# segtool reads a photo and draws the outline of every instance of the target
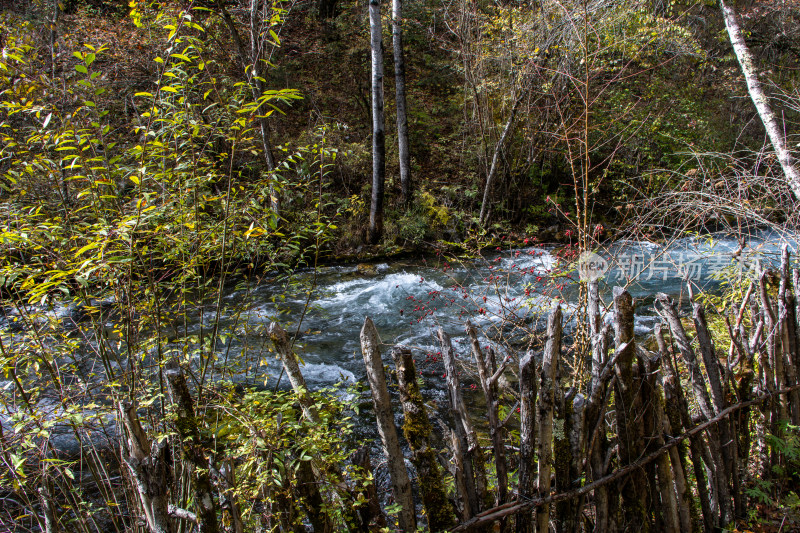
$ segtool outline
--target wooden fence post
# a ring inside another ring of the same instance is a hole
[[[491,496],[488,492],[485,468],[485,459],[477,435],[470,418],[461,393],[461,385],[456,364],[455,355],[449,335],[440,327],[438,334],[441,345],[451,408],[453,412],[456,434],[466,452],[463,458],[465,481],[472,516],[491,505]]]
[[[668,323],[673,339],[676,343],[683,360],[689,370],[695,399],[703,416],[708,420],[714,419],[715,412],[706,388],[706,381],[686,333],[675,308],[669,297],[660,292],[656,297],[656,301],[660,306],[660,314]],[[718,520],[731,519],[730,495],[727,483],[716,483],[713,479],[710,485],[712,494],[711,509],[713,515],[713,507],[718,506],[719,515],[709,516],[703,515],[707,519],[713,518],[714,522],[711,527],[722,527]],[[722,454],[718,427],[714,426],[708,430],[708,458],[707,462],[711,470],[724,473],[727,480],[727,469]],[[702,453],[706,450],[701,439],[690,441],[692,452],[695,473],[698,481],[703,474],[697,474],[701,468],[695,461],[695,452]],[[689,419],[683,421],[684,427],[690,427],[690,421],[687,403],[681,406],[681,416]],[[676,386],[680,388],[680,381],[676,381]],[[683,393],[676,391],[679,395]]]
[[[695,531],[700,529],[700,521],[695,510],[694,499],[689,486],[687,455],[687,445],[682,443],[670,449],[670,458],[677,495],[680,522],[682,531]],[[655,327],[655,334],[662,362],[662,368],[666,368],[662,385],[664,402],[664,415],[662,422],[665,434],[671,436],[680,433],[682,426],[677,406],[679,402],[676,392],[676,382],[680,386],[672,359],[664,338],[661,325]],[[707,489],[702,478],[698,482],[698,493],[700,497],[702,510],[710,514],[710,508]]]
[[[550,495],[551,483],[553,440],[553,423],[556,392],[558,385],[556,378],[560,356],[562,332],[562,315],[561,308],[557,305],[548,318],[547,337],[543,358],[537,405],[538,421],[538,491],[539,497],[546,497]],[[537,533],[545,533],[549,532],[550,510],[550,504],[544,504],[537,509],[536,515]]]
[[[196,418],[193,401],[183,372],[176,361],[172,360],[167,363],[164,373],[169,383],[173,402],[177,408],[177,416],[176,425],[180,439],[180,446],[183,458],[191,467],[190,481],[194,496],[199,533],[217,533],[219,529],[217,515],[217,507],[214,500],[209,473],[208,462],[204,453]]]
[[[605,460],[608,444],[606,433],[605,413],[606,393],[607,384],[603,380],[602,374],[608,361],[609,335],[609,329],[604,327],[600,311],[599,285],[597,279],[588,283],[588,294],[587,307],[591,339],[592,359],[590,398],[584,418],[587,435],[588,448],[587,452],[592,481],[605,477]],[[595,514],[595,522],[597,531],[606,531],[609,527],[609,499],[607,487],[603,486],[594,491]],[[592,434],[587,433],[591,428]]]
[[[379,504],[378,496],[373,477],[365,482],[356,483],[356,490],[362,490],[364,503],[356,506],[356,511],[360,520],[359,531],[366,532],[372,531],[373,525],[382,530],[386,525],[385,518]],[[352,464],[361,469],[363,475],[370,476],[372,472],[370,457],[369,447],[365,445],[357,449],[352,458]]]
[[[520,500],[524,501],[530,499],[535,495],[534,488],[534,475],[536,436],[536,410],[538,377],[533,351],[529,351],[520,359],[519,366],[520,408],[520,454],[518,475],[519,479],[518,494]],[[528,510],[517,515],[516,526],[516,533],[532,533],[532,511]]]
[[[372,320],[366,316],[360,335],[361,347],[373,401],[379,432],[388,464],[392,485],[392,490],[395,502],[402,507],[398,515],[399,525],[402,531],[416,531],[416,516],[411,487],[396,429],[380,350],[380,338]]]
[[[409,348],[397,346],[392,351],[392,357],[394,361],[405,420],[403,432],[413,454],[412,461],[418,473],[418,479],[423,505],[428,521],[429,530],[433,532],[448,529],[455,524],[454,514],[447,496],[443,476],[437,461],[436,452],[430,445],[432,428],[417,381],[417,375],[411,351]]]
[[[320,418],[312,397],[310,395],[300,368],[298,360],[296,355],[293,351],[286,332],[277,322],[271,322],[267,332],[280,359],[286,372],[293,390],[296,394],[306,416],[311,422],[320,423]]]
[[[707,326],[704,309],[700,303],[696,302],[693,305],[693,315],[700,352],[706,368],[715,416],[723,411],[728,405],[724,392],[719,360],[715,352],[710,333]],[[731,485],[737,487],[735,458],[737,454],[734,448],[736,441],[730,430],[730,423],[728,419],[723,419],[718,425],[717,431],[719,436],[724,468],[717,470],[715,477],[719,486],[721,523],[723,527],[732,522],[734,518],[731,506]]]
[[[792,291],[790,275],[790,257],[787,244],[783,246],[782,253],[780,282],[778,294],[778,314],[781,319],[781,336],[782,352],[785,359],[784,363],[786,375],[787,386],[791,387],[796,384],[800,373],[800,361],[798,357],[796,306],[794,295]],[[793,391],[789,395],[790,417],[793,425],[800,425],[800,393]]]
[[[167,463],[169,448],[167,441],[152,442],[147,438],[141,425],[134,404],[117,404],[120,426],[124,427],[127,438],[123,445],[122,458],[127,466],[138,494],[138,498],[143,510],[147,527],[150,533],[172,533],[175,527],[168,514],[169,492],[168,486],[169,470]]]
[[[614,287],[614,320],[616,359],[615,371],[616,377],[615,406],[620,464],[625,466],[634,462],[644,448],[644,439],[642,418],[642,401],[639,391],[641,386],[640,369],[633,367],[636,356],[634,333],[634,307],[631,295],[619,287]],[[647,515],[648,503],[648,485],[643,471],[635,471],[628,479],[620,481],[619,491],[623,501],[624,527],[633,531],[649,529],[650,522]]]
[[[505,364],[501,364],[499,371],[493,371],[482,351],[474,326],[468,320],[466,330],[471,342],[472,351],[476,361],[480,382],[487,404],[487,415],[495,460],[498,490],[497,505],[507,502],[508,484],[508,477],[504,443],[498,410],[499,406],[498,399],[497,381],[505,368]]]

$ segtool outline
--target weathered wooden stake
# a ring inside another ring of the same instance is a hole
[[[700,529],[700,522],[693,503],[694,498],[689,487],[687,456],[687,448],[684,442],[670,449],[670,460],[676,489],[681,531],[695,531]],[[675,385],[677,373],[674,369],[672,359],[662,332],[662,327],[659,323],[654,331],[662,361],[662,367],[666,369],[662,385],[664,402],[664,416],[662,420],[664,434],[671,437],[681,432],[681,420],[674,403],[678,401],[675,395]],[[708,506],[708,496],[705,492],[705,505]]]
[[[152,533],[170,533],[174,531],[174,525],[168,514],[169,491],[167,485],[169,469],[167,462],[169,447],[166,441],[151,443],[142,428],[134,405],[119,402],[118,407],[120,425],[125,428],[127,437],[123,450],[123,459],[133,479],[143,511],[148,530]]]
[[[541,376],[537,401],[538,425],[538,497],[549,497],[551,486],[552,461],[553,445],[553,422],[557,383],[556,379],[561,348],[562,326],[562,315],[561,308],[557,305],[548,318],[547,337],[543,358]],[[536,514],[537,533],[545,533],[549,531],[550,511],[550,504],[545,504],[538,508]]]
[[[786,385],[790,387],[796,384],[800,371],[800,362],[798,355],[796,307],[793,293],[791,289],[790,268],[790,257],[787,244],[783,246],[782,254],[780,284],[778,294],[778,315],[782,318],[780,326],[781,342],[784,359],[784,366],[786,374]],[[793,425],[800,425],[800,393],[794,391],[789,394],[790,417]]]
[[[588,454],[592,481],[599,479],[607,475],[604,468],[608,445],[604,416],[606,396],[606,385],[602,380],[601,374],[608,360],[609,336],[609,330],[604,326],[600,313],[599,282],[595,280],[588,283],[588,314],[591,338],[592,360],[591,395],[585,418],[586,430],[596,428],[592,435],[587,437],[589,444]],[[594,494],[595,512],[595,525],[597,531],[607,531],[609,527],[609,502],[608,489],[605,485],[597,489]]]
[[[495,504],[499,505],[507,501],[508,487],[508,478],[506,457],[502,430],[500,426],[497,381],[505,367],[503,365],[500,373],[493,371],[481,349],[476,330],[468,320],[466,327],[467,333],[470,339],[473,355],[476,361],[480,382],[487,404],[487,415],[495,460],[498,491],[498,497]]]
[[[392,487],[392,492],[396,503],[400,505],[401,509],[398,515],[399,525],[402,531],[416,531],[416,517],[410,481],[407,472],[395,425],[380,349],[381,342],[376,328],[370,318],[366,317],[360,336],[361,347],[372,396],[379,433],[388,464]]]
[[[520,500],[525,501],[535,496],[534,485],[535,448],[536,444],[536,408],[538,379],[535,359],[532,351],[528,351],[520,360],[519,367],[520,405],[520,455],[518,475],[519,479],[518,495]],[[532,510],[518,514],[516,522],[516,533],[532,533]]]
[[[456,364],[455,355],[449,335],[440,327],[438,334],[441,346],[450,402],[454,418],[456,434],[462,442],[462,447],[466,452],[463,461],[466,488],[472,516],[491,505],[491,496],[488,492],[484,456],[473,425],[462,397],[460,380]]]
[[[418,479],[422,500],[430,531],[439,531],[448,529],[455,525],[454,515],[448,499],[443,476],[436,457],[436,452],[430,445],[432,428],[419,387],[414,361],[410,349],[398,346],[392,350],[392,357],[395,363],[400,395],[405,418],[403,432],[413,454],[412,461],[418,473]]]
[[[715,416],[723,411],[728,405],[724,392],[719,360],[716,355],[702,305],[696,302],[693,305],[693,316],[697,335],[697,339],[708,377]],[[723,461],[723,468],[718,468],[714,476],[718,486],[721,524],[723,527],[732,522],[734,518],[731,503],[731,483],[736,474],[735,461],[736,452],[733,448],[736,444],[730,429],[729,420],[725,419],[720,422],[717,429]],[[734,486],[739,484],[735,481]]]
[[[306,416],[311,422],[320,423],[321,420],[313,399],[310,395],[303,376],[299,366],[299,362],[295,353],[294,353],[286,331],[276,322],[272,322],[269,326],[267,332],[288,376],[291,385]]]
[[[373,478],[361,483],[357,484],[356,490],[360,490],[364,492],[364,503],[356,507],[360,522],[358,530],[364,532],[372,531],[374,526],[382,530],[386,525],[386,521],[380,506],[377,492]],[[352,463],[361,469],[361,474],[365,476],[371,476],[372,470],[368,446],[362,446],[352,455]]]
[[[614,321],[616,357],[615,371],[616,375],[615,405],[620,463],[623,466],[633,463],[644,448],[643,422],[641,418],[642,410],[642,400],[640,394],[641,382],[639,376],[641,370],[633,367],[636,356],[634,333],[634,308],[631,294],[619,287],[614,287]],[[635,531],[649,529],[650,522],[647,514],[648,504],[648,485],[643,471],[636,471],[626,479],[620,481],[619,492],[622,498],[625,528]]]
[[[711,470],[720,472],[726,481],[725,483],[711,482],[710,517],[704,513],[705,520],[714,518],[712,527],[722,527],[720,520],[731,519],[730,493],[727,487],[727,467],[722,455],[719,428],[713,425],[708,432],[708,448],[700,439],[690,440],[690,447],[696,478],[699,480],[706,477],[697,461],[696,453],[708,452],[708,458],[704,459]],[[684,362],[689,370],[694,396],[702,415],[709,420],[715,417],[715,411],[708,394],[705,379],[682,323],[672,302],[665,294],[659,293],[656,297],[656,301],[660,306],[659,312],[666,320]],[[684,402],[680,409],[684,427],[691,427],[691,419],[688,409],[688,404]],[[675,392],[683,399],[682,391]],[[715,507],[719,509],[719,513],[713,513]],[[675,383],[680,387],[680,380]]]

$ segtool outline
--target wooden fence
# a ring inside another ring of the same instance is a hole
[[[791,270],[788,248],[783,251],[780,271],[767,271],[751,283],[740,303],[714,323],[728,334],[712,336],[702,303],[691,302],[691,319],[682,319],[674,301],[659,293],[653,306],[663,320],[653,331],[652,351],[634,337],[634,301],[621,287],[614,290],[611,326],[603,324],[597,282],[588,284],[587,322],[591,343],[583,357],[591,363],[583,381],[566,388],[561,308],[556,306],[549,315],[544,351],[522,355],[518,367],[519,441],[512,442],[509,421],[500,419],[498,379],[508,370],[508,361],[498,362],[492,349],[481,349],[475,329],[467,323],[471,355],[487,405],[488,441],[479,435],[463,400],[457,359],[449,337],[441,328],[438,333],[445,369],[452,422],[440,436],[448,445],[446,459],[433,447],[433,427],[417,384],[413,358],[408,348],[396,347],[392,350],[405,420],[403,430],[417,475],[412,484],[402,456],[375,326],[368,317],[361,332],[361,343],[382,444],[390,472],[393,498],[402,507],[397,518],[402,531],[413,531],[417,524],[413,492],[417,489],[429,530],[542,532],[615,531],[717,531],[745,518],[752,502],[747,494],[755,479],[773,480],[774,466],[791,467],[779,447],[767,445],[767,436],[786,437],[786,423],[800,425],[798,269]],[[452,479],[456,493],[447,498],[445,479]]]

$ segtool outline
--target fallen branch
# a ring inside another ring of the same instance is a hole
[[[197,524],[197,515],[194,513],[185,509],[179,508],[171,504],[168,507],[168,514],[172,517],[185,520]]]

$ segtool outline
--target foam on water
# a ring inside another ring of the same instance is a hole
[[[300,368],[306,381],[312,384],[323,385],[336,384],[341,382],[353,384],[357,381],[354,373],[338,365],[321,363],[318,364],[308,363]]]

